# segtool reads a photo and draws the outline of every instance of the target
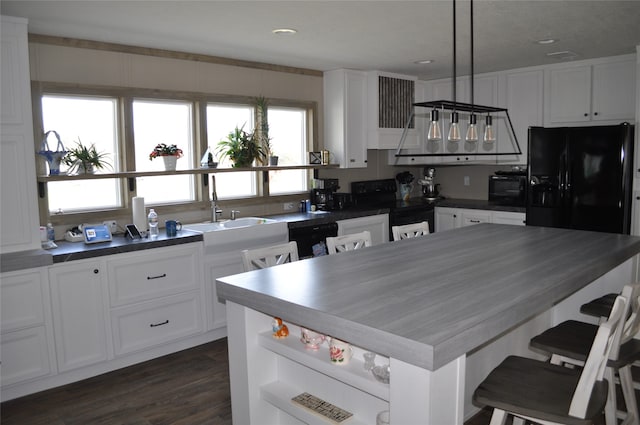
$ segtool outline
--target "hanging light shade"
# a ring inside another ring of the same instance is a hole
[[[467,142],[471,142],[473,143],[478,141],[478,133],[476,124],[477,120],[476,119],[476,115],[472,113],[469,117],[469,122],[468,124],[467,131],[465,139]]]
[[[431,118],[429,127],[427,135],[427,140],[432,142],[439,141],[443,138],[442,137],[439,120],[439,113],[437,109],[433,109],[431,112]]]
[[[462,139],[461,138],[458,120],[458,113],[454,111],[451,114],[450,126],[448,136],[448,141],[453,142],[458,142]]]
[[[486,117],[484,133],[484,137],[483,138],[485,143],[494,143],[496,140],[493,128],[492,122],[492,118],[489,114]]]

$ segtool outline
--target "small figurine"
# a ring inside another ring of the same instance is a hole
[[[283,320],[278,317],[274,317],[274,319],[272,323],[272,328],[273,332],[272,336],[275,338],[286,338],[289,334],[289,332],[288,327],[281,321]]]

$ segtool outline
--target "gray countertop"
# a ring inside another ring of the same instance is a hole
[[[527,209],[523,206],[518,206],[502,205],[491,202],[487,200],[459,199],[452,198],[448,199],[444,199],[436,201],[436,207],[443,207],[460,208],[471,209],[478,209],[496,211],[514,212],[525,213]]]
[[[356,345],[430,370],[434,370],[551,307],[555,303],[593,281],[640,251],[640,237],[541,227],[481,224],[432,234],[425,237],[387,243],[338,255],[313,258],[266,269],[221,278],[216,281],[219,297],[350,342]]]

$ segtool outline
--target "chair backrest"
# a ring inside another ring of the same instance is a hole
[[[341,252],[350,251],[371,246],[371,235],[369,231],[364,231],[359,233],[358,233],[326,238],[327,249],[329,254],[335,254]]]
[[[611,351],[624,327],[623,314],[628,303],[627,299],[620,295],[615,301],[608,319],[604,322],[600,324],[576,388],[574,392],[569,411],[569,415],[580,418],[585,418],[588,406],[595,383],[603,379],[604,370]],[[612,382],[608,385],[614,385]]]
[[[623,317],[625,319],[622,332],[618,335],[618,339],[610,354],[610,359],[617,360],[618,358],[620,346],[632,339],[637,335],[640,330],[640,282],[636,282],[636,283],[625,285],[621,293],[621,294],[627,301],[626,307],[623,313]]]
[[[298,256],[297,243],[292,241],[288,243],[242,251],[243,264],[246,271],[262,269],[290,262],[296,261],[300,258]]]
[[[422,222],[396,226],[392,226],[392,232],[394,241],[422,236],[430,234],[429,223],[425,221]]]

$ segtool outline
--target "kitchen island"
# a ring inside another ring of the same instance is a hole
[[[316,258],[217,279],[218,296],[227,302],[227,313],[233,417],[236,424],[289,423],[327,423],[288,401],[304,390],[355,414],[349,423],[374,423],[377,411],[391,410],[391,424],[461,424],[473,411],[467,400],[479,381],[509,353],[526,354],[529,337],[569,317],[577,317],[579,304],[604,293],[620,290],[623,285],[636,279],[640,237],[549,228],[481,224],[327,257]],[[331,365],[326,346],[317,351],[307,350],[299,343],[299,325],[348,342],[357,348],[349,365]],[[362,351],[376,352],[378,364],[390,363],[391,376],[389,385],[377,381],[363,368]],[[292,331],[288,339],[276,340],[271,337],[271,316],[280,316]]]

